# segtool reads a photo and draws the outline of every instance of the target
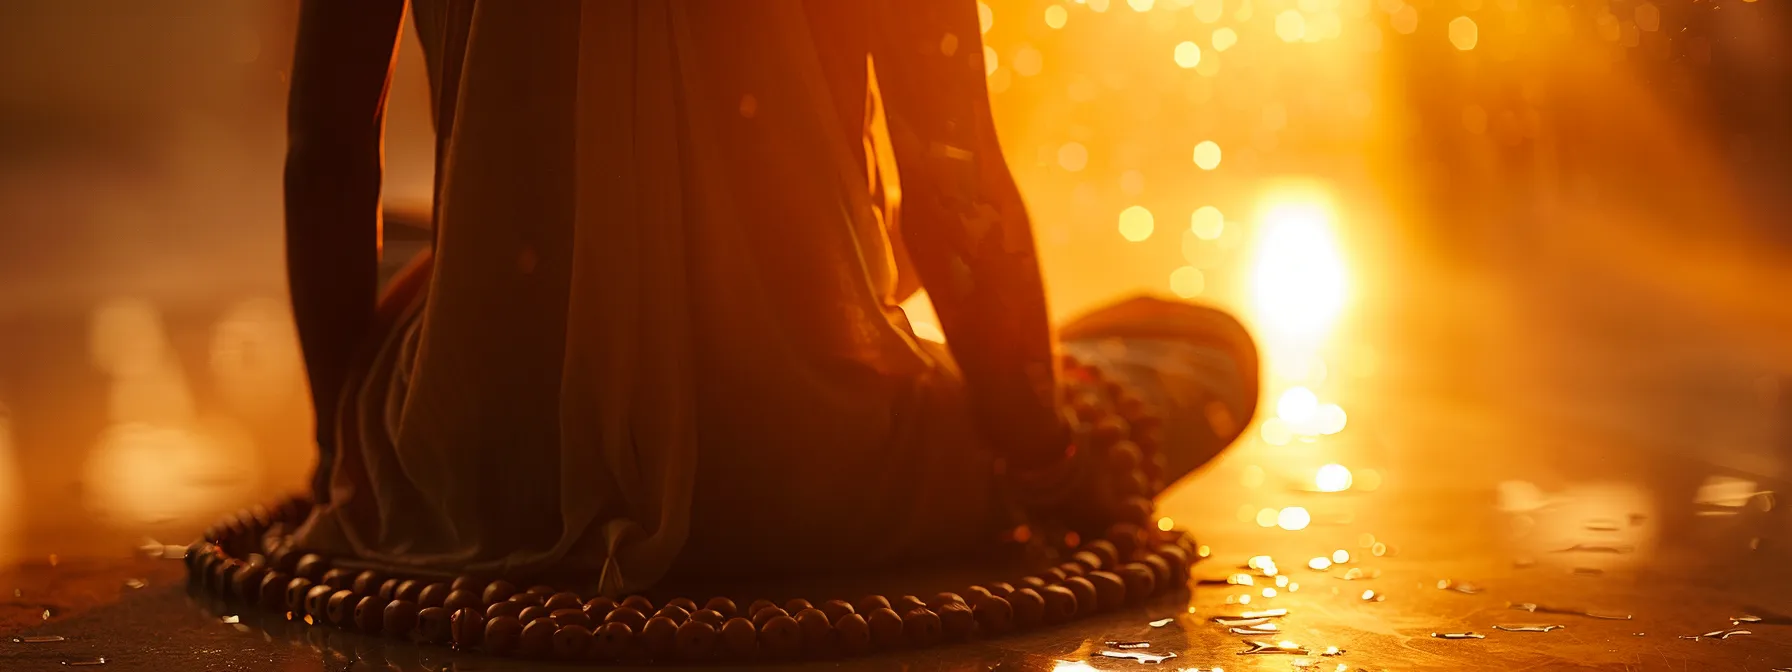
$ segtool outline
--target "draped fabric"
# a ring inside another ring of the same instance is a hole
[[[699,571],[820,568],[880,562],[967,546],[988,537],[999,516],[993,498],[991,457],[971,424],[955,365],[942,349],[917,341],[898,307],[900,275],[889,232],[898,196],[876,96],[865,55],[857,75],[871,91],[838,91],[840,76],[825,71],[804,2],[672,0],[413,0],[436,102],[439,141],[436,246],[427,277],[389,298],[393,320],[344,399],[330,497],[299,533],[299,544],[393,566],[543,576],[585,582],[611,594],[646,588],[676,565]],[[840,112],[842,97],[865,99],[864,124]]]

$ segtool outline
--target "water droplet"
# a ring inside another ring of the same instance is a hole
[[[65,637],[56,635],[49,635],[45,636],[14,636],[10,640],[15,643],[50,643],[67,641]]]
[[[1511,632],[1548,632],[1567,627],[1559,624],[1549,624],[1547,625],[1493,625],[1493,629]]]
[[[1149,627],[1158,628],[1164,627],[1174,622],[1173,618],[1165,618],[1149,622]]]
[[[107,659],[103,657],[97,657],[95,658],[89,658],[69,660],[63,661],[62,665],[71,667],[84,666],[98,666],[107,664]]]
[[[1107,641],[1103,643],[1107,646],[1119,649],[1142,649],[1151,647],[1150,642],[1142,641]]]
[[[1143,664],[1158,664],[1177,657],[1176,652],[1168,652],[1161,654],[1156,654],[1138,651],[1118,651],[1102,650],[1099,655],[1110,658],[1131,659]]]
[[[1462,632],[1458,633],[1444,632],[1434,632],[1430,635],[1435,638],[1456,640],[1467,639],[1484,639],[1485,635],[1472,632]]]

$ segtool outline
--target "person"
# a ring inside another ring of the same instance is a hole
[[[1209,459],[1238,434],[1256,406],[1256,352],[1242,326],[1219,311],[1152,299],[1130,301],[1053,330],[1023,199],[1003,160],[988,105],[976,6],[971,0],[542,0],[523,3],[410,0],[428,71],[437,139],[434,245],[380,292],[377,280],[383,111],[405,0],[304,0],[292,72],[285,199],[291,294],[317,415],[320,464],[313,511],[289,543],[386,566],[581,580],[610,595],[645,589],[668,575],[823,571],[974,552],[1027,515],[1106,507],[1075,446],[1088,431],[1060,382],[1059,351],[1098,362],[1135,405],[1163,416],[1163,456],[1133,480],[1155,490]],[[898,304],[925,288],[950,347],[918,339]]]

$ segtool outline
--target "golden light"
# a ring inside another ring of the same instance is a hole
[[[1219,20],[1223,14],[1223,0],[1194,0],[1194,13],[1197,19],[1204,23],[1213,23]]]
[[[1156,525],[1160,531],[1168,532],[1173,530],[1175,526],[1175,521],[1169,517],[1160,517],[1157,521]]]
[[[1253,556],[1247,560],[1246,566],[1252,569],[1256,569],[1260,570],[1269,567],[1276,566],[1272,556],[1262,555],[1257,556]]]
[[[1264,598],[1274,598],[1279,594],[1275,588],[1266,587],[1262,589],[1261,593]]]
[[[1043,57],[1042,53],[1030,45],[1024,45],[1016,51],[1012,65],[1013,70],[1019,75],[1029,77],[1039,74],[1043,67]]]
[[[1350,554],[1345,549],[1338,549],[1333,552],[1331,559],[1335,565],[1349,562],[1350,558]]]
[[[980,31],[985,34],[989,32],[993,26],[993,9],[987,4],[979,0],[977,3],[977,10],[979,19]]]
[[[1390,23],[1396,31],[1402,34],[1411,34],[1416,30],[1419,20],[1419,15],[1417,9],[1410,5],[1402,5],[1391,17]]]
[[[1173,58],[1177,65],[1185,69],[1195,68],[1201,60],[1201,51],[1199,46],[1191,41],[1183,41],[1175,46]]]
[[[1344,263],[1332,237],[1330,212],[1323,202],[1311,197],[1299,198],[1285,197],[1272,200],[1262,221],[1252,281],[1253,307],[1272,340],[1303,341],[1318,337],[1340,313],[1345,299]]]
[[[1660,9],[1651,3],[1646,2],[1637,6],[1634,12],[1634,22],[1639,31],[1652,32],[1659,30],[1660,20]]]
[[[1151,10],[1155,4],[1155,0],[1128,0],[1128,4],[1134,11],[1141,12],[1146,12]]]
[[[1192,213],[1190,230],[1197,237],[1203,240],[1217,240],[1224,232],[1224,217],[1220,210],[1212,206],[1202,206]]]
[[[1218,144],[1210,140],[1206,140],[1197,144],[1194,150],[1193,159],[1197,166],[1203,170],[1212,170],[1218,167],[1222,159],[1221,150]]]
[[[1099,13],[1106,12],[1109,7],[1109,0],[1087,0],[1087,4],[1092,11]]]
[[[1293,430],[1288,423],[1280,418],[1270,418],[1262,423],[1259,429],[1262,439],[1268,444],[1278,446],[1286,445],[1293,440],[1294,436]]]
[[[1119,219],[1119,231],[1123,238],[1130,242],[1142,242],[1150,237],[1154,229],[1154,218],[1151,212],[1142,206],[1135,205],[1127,208],[1121,212]]]
[[[1205,275],[1198,269],[1187,265],[1176,268],[1170,275],[1169,282],[1172,292],[1182,298],[1192,298],[1202,293],[1205,288]]]
[[[1061,146],[1057,153],[1058,164],[1066,170],[1073,172],[1082,171],[1086,166],[1089,158],[1087,148],[1080,143],[1070,142]]]
[[[1340,464],[1333,463],[1324,465],[1318,469],[1315,475],[1315,487],[1322,492],[1340,492],[1350,488],[1353,478],[1349,469]]]
[[[1328,557],[1314,557],[1308,561],[1308,567],[1313,570],[1322,571],[1329,569],[1333,564]]]
[[[998,55],[992,46],[985,45],[983,50],[984,64],[986,75],[993,75],[999,66]]]
[[[1467,51],[1474,49],[1478,42],[1478,27],[1474,20],[1465,16],[1459,16],[1451,21],[1448,26],[1448,34],[1450,42],[1459,50]]]
[[[1044,20],[1047,26],[1053,29],[1061,29],[1066,25],[1068,17],[1068,12],[1062,5],[1052,5],[1045,10],[1044,15]]]
[[[1305,529],[1311,522],[1310,513],[1303,507],[1296,506],[1282,509],[1276,518],[1276,525],[1285,530],[1294,531]]]
[[[1278,417],[1294,426],[1300,426],[1311,422],[1316,415],[1319,405],[1318,397],[1308,388],[1301,386],[1296,386],[1284,392],[1279,399],[1276,406]]]
[[[1224,27],[1214,31],[1211,40],[1213,48],[1218,52],[1223,52],[1235,45],[1237,41],[1237,34],[1232,28]]]
[[[1259,510],[1256,516],[1256,522],[1261,527],[1267,528],[1277,526],[1280,514],[1276,509],[1270,508],[1264,508]]]
[[[1278,14],[1275,20],[1274,29],[1277,36],[1285,42],[1296,42],[1302,40],[1306,31],[1306,22],[1300,11],[1289,9]]]

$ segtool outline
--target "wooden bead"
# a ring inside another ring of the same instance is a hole
[[[328,563],[322,556],[315,554],[304,554],[296,563],[294,572],[296,576],[307,579],[315,583],[321,580],[328,569]]]
[[[351,585],[351,589],[360,594],[366,596],[375,595],[386,580],[383,574],[372,570],[367,570],[356,575]]]
[[[1082,576],[1087,571],[1083,565],[1076,562],[1066,562],[1057,567],[1067,578],[1073,578]]]
[[[489,582],[483,578],[474,575],[466,574],[458,576],[451,581],[450,586],[451,591],[464,590],[469,590],[477,594],[481,594]]]
[[[1126,440],[1120,440],[1109,446],[1105,455],[1106,469],[1111,473],[1129,473],[1138,468],[1143,458],[1142,452],[1138,445]]]
[[[315,624],[322,624],[328,622],[328,603],[335,590],[326,585],[314,585],[307,591],[304,602],[304,612],[311,618],[311,622]]]
[[[698,607],[692,599],[683,597],[673,598],[667,601],[667,606],[676,606],[682,608],[688,613],[697,611]]]
[[[1105,539],[1097,539],[1083,544],[1080,551],[1095,555],[1101,562],[1093,569],[1110,569],[1119,566],[1121,557],[1115,544]]]
[[[869,651],[871,647],[870,632],[868,623],[862,615],[855,613],[847,613],[834,620],[834,628],[840,650],[847,655],[856,655]]]
[[[668,617],[676,624],[681,625],[690,618],[690,613],[682,607],[669,604],[661,609],[654,615]]]
[[[823,611],[811,607],[798,612],[795,617],[802,635],[803,649],[813,656],[818,656],[835,648],[834,631],[830,621]]]
[[[889,600],[880,595],[868,595],[859,599],[854,605],[856,613],[868,614],[879,609],[888,609],[892,606]]]
[[[402,582],[398,579],[393,578],[382,581],[379,585],[378,589],[374,594],[384,600],[389,601],[397,598],[397,591],[398,587]]]
[[[1098,604],[1097,590],[1093,583],[1086,577],[1074,577],[1069,579],[1062,585],[1074,594],[1080,615],[1086,615],[1096,611]]]
[[[1116,510],[1116,516],[1125,523],[1141,525],[1147,522],[1155,508],[1150,500],[1140,496],[1133,496],[1120,502]],[[1143,540],[1139,537],[1134,537],[1140,540],[1135,545]]]
[[[286,589],[292,579],[289,575],[278,571],[271,571],[263,577],[259,590],[259,604],[263,609],[276,612],[285,611],[285,601]]]
[[[1121,522],[1110,526],[1104,535],[1105,539],[1115,546],[1119,560],[1123,561],[1130,560],[1138,548],[1138,541],[1140,528],[1131,522]]]
[[[528,588],[525,592],[537,595],[545,599],[554,594],[560,592],[553,587],[545,584],[538,584]]]
[[[948,592],[940,592],[927,601],[926,607],[937,614],[944,605],[951,604],[958,604],[962,605],[967,604],[965,599],[956,593]]]
[[[393,599],[398,600],[414,602],[418,602],[426,585],[423,582],[415,580],[406,580],[400,582],[395,590]]]
[[[519,646],[524,625],[515,616],[506,615],[487,619],[485,626],[481,647],[487,652],[500,655],[512,652]]]
[[[584,612],[582,608],[569,608],[551,612],[550,617],[558,624],[562,626],[571,625],[577,625],[589,629],[596,625]]]
[[[598,625],[604,623],[610,613],[614,610],[614,606],[599,603],[587,602],[582,608],[582,610],[590,620],[593,625],[594,634],[597,633]]]
[[[760,648],[760,631],[749,619],[731,617],[726,624],[722,624],[722,652],[735,661],[744,661],[752,658]]]
[[[925,608],[916,608],[903,615],[904,635],[910,645],[919,648],[937,644],[942,638],[942,631],[940,618],[935,612]]]
[[[605,623],[617,622],[626,625],[632,633],[640,630],[645,627],[647,620],[646,615],[631,607],[619,606],[606,615]]]
[[[773,618],[790,616],[785,610],[779,607],[771,607],[762,609],[755,613],[752,620],[756,627],[763,629],[766,623]]]
[[[290,580],[287,585],[283,605],[286,611],[290,612],[296,617],[302,616],[306,613],[305,600],[306,596],[314,585],[310,579],[299,577]]]
[[[962,641],[969,638],[976,633],[978,624],[971,607],[962,602],[944,604],[941,610],[937,612],[944,636],[951,641]]]
[[[546,603],[542,596],[532,593],[520,592],[511,596],[507,601],[514,602],[526,606],[542,606]]]
[[[905,643],[904,626],[903,619],[888,607],[874,609],[868,612],[866,618],[872,645],[875,649],[886,650],[897,648]]]
[[[435,606],[421,609],[418,614],[417,632],[425,643],[440,644],[451,641],[452,635],[452,614],[442,607]]]
[[[1129,434],[1129,428],[1124,419],[1112,414],[1107,414],[1095,420],[1090,432],[1091,441],[1096,447],[1110,446],[1123,439]]]
[[[636,610],[644,614],[654,612],[653,603],[643,596],[637,595],[633,595],[625,598],[620,606],[625,606]]]
[[[734,617],[726,621],[721,629],[721,649],[731,659],[738,661],[750,660],[756,653],[758,646],[758,630],[748,618]]]
[[[708,624],[718,629],[729,619],[717,610],[705,608],[697,611],[691,615],[690,620],[700,621]]]
[[[1007,599],[991,595],[979,597],[973,608],[973,616],[982,632],[991,636],[1007,632],[1013,627],[1013,608]]]
[[[1024,628],[1034,627],[1044,622],[1045,603],[1042,595],[1033,588],[1019,588],[1007,597],[1014,613],[1014,622],[1017,627]]]
[[[1190,555],[1188,551],[1175,543],[1162,544],[1154,551],[1156,555],[1161,556],[1172,569],[1172,578],[1186,580],[1188,571],[1192,564]]]
[[[559,592],[548,597],[544,603],[544,607],[553,612],[568,609],[581,609],[584,603],[576,593],[568,592]]]
[[[800,654],[802,642],[802,629],[794,618],[780,614],[766,620],[759,628],[759,639],[763,652],[776,658],[791,658]],[[762,614],[771,610],[763,610]]]
[[[485,631],[485,618],[477,607],[464,607],[453,612],[451,618],[451,638],[456,647],[466,651],[479,646],[482,643]]]
[[[1096,599],[1095,603],[1097,611],[1110,611],[1125,605],[1127,593],[1126,586],[1122,578],[1113,572],[1103,571],[1095,571],[1084,577],[1095,587]]]
[[[589,649],[594,645],[594,637],[592,632],[583,625],[561,625],[555,632],[552,639],[553,654],[556,659],[567,661],[580,660],[586,658],[589,654]]]
[[[349,570],[341,568],[335,568],[325,572],[320,582],[336,590],[345,590],[351,588],[355,579],[355,574]]]
[[[537,605],[533,605],[524,608],[518,615],[519,619],[526,625],[534,621],[548,618],[552,615],[545,607]]]
[[[486,607],[484,615],[488,621],[502,616],[518,617],[525,608],[523,604],[505,601],[492,604]]]
[[[1036,576],[1021,577],[1017,582],[1017,588],[1027,588],[1037,591],[1044,588],[1046,585],[1050,585],[1044,578]]]
[[[753,617],[761,610],[770,607],[777,607],[778,605],[768,600],[762,599],[752,601],[744,615],[749,618]]]
[[[626,656],[632,647],[634,639],[633,629],[627,624],[622,622],[613,621],[604,623],[597,631],[592,651],[594,657],[603,661],[617,661]]]
[[[389,637],[398,637],[406,635],[416,627],[419,611],[419,607],[413,602],[405,600],[393,600],[386,605],[383,615],[383,633]]]
[[[520,654],[526,657],[539,659],[548,657],[553,653],[554,637],[559,627],[549,619],[540,619],[523,626],[517,648]]]
[[[595,611],[600,611],[605,614],[614,609],[617,605],[613,599],[605,596],[598,596],[584,602],[584,606],[588,613]]]
[[[302,555],[289,547],[282,547],[274,550],[269,556],[269,566],[276,570],[290,575],[296,571],[297,564]]]
[[[384,610],[390,601],[381,599],[377,596],[367,596],[360,599],[355,606],[353,618],[356,629],[363,633],[371,635],[379,635],[384,625]]]
[[[649,654],[656,660],[666,660],[673,653],[678,624],[667,617],[657,616],[648,620],[641,632],[641,640]]]
[[[1062,585],[1047,586],[1040,593],[1045,602],[1044,609],[1044,622],[1048,624],[1060,624],[1068,621],[1076,616],[1078,609],[1076,596],[1071,590]]]
[[[797,614],[807,609],[813,608],[813,606],[808,600],[800,598],[793,598],[785,603],[782,608],[789,614]]]
[[[1013,593],[1015,588],[1012,584],[1005,582],[998,581],[993,583],[984,584],[984,587],[991,596],[1004,598]]]
[[[232,595],[238,599],[253,604],[259,599],[262,580],[267,576],[269,570],[264,564],[251,564],[239,570],[233,579],[231,590]]]
[[[842,600],[828,600],[818,607],[827,617],[830,623],[836,623],[844,616],[856,613],[856,611],[852,605]]]
[[[354,607],[359,603],[361,596],[350,590],[345,589],[336,591],[328,598],[326,609],[329,622],[340,627],[354,627]]]
[[[679,626],[676,636],[676,654],[682,661],[703,661],[712,657],[717,644],[718,633],[715,625],[694,618]]]
[[[424,587],[419,594],[418,601],[419,605],[424,608],[437,607],[442,607],[445,603],[448,596],[452,591],[449,583],[432,583]]]
[[[1072,555],[1071,562],[1080,566],[1083,570],[1082,574],[1086,575],[1089,572],[1103,570],[1106,566],[1100,556],[1094,553],[1087,551],[1080,551]]]
[[[469,608],[482,610],[483,604],[479,593],[468,589],[451,590],[444,602],[443,607],[454,613],[460,610]]]
[[[961,594],[966,605],[974,605],[979,598],[993,595],[988,589],[980,585],[973,585],[966,588]]]
[[[482,599],[487,605],[507,600],[518,592],[514,585],[506,581],[498,580],[490,583],[483,590]]]
[[[1155,572],[1145,564],[1135,562],[1124,565],[1118,573],[1126,585],[1127,600],[1134,603],[1143,601],[1154,593],[1155,587]]]
[[[1171,585],[1173,571],[1168,562],[1158,554],[1146,554],[1139,562],[1153,571],[1154,586],[1165,589]]]
[[[893,601],[891,608],[899,614],[905,614],[909,611],[920,608],[925,608],[927,603],[914,595],[904,595]]]
[[[1046,585],[1050,585],[1059,584],[1069,577],[1061,568],[1056,567],[1052,567],[1041,573],[1040,577],[1046,581]]]
[[[724,597],[714,597],[705,602],[704,609],[713,611],[722,615],[724,619],[730,619],[734,617],[739,613],[736,605],[731,599]],[[719,629],[722,623],[715,623],[715,624]]]

